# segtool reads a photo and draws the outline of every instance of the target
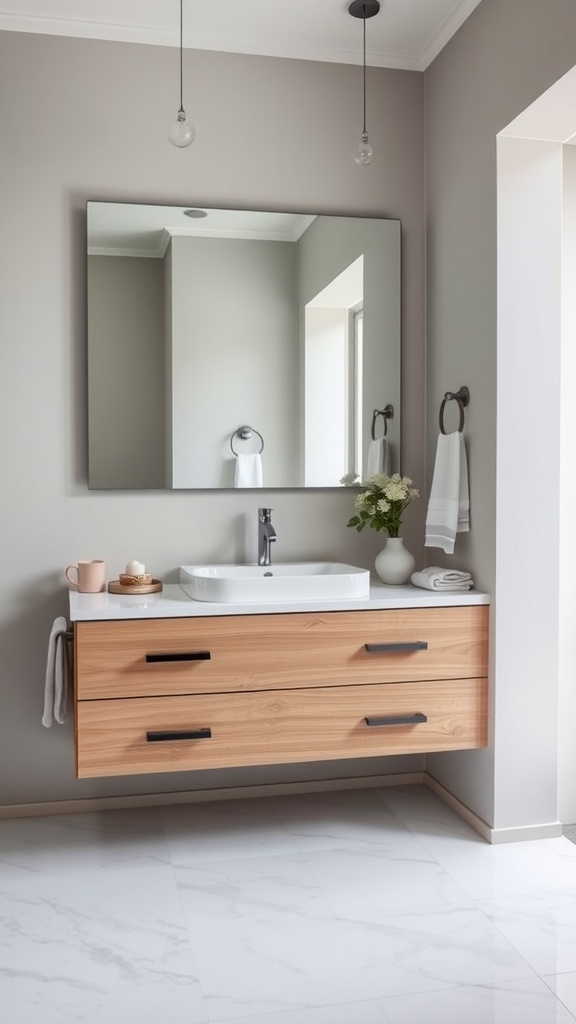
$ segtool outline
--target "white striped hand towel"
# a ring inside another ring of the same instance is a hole
[[[448,434],[439,434],[433,478],[427,512],[425,546],[441,548],[447,554],[453,554],[456,534],[469,531],[469,492],[467,458],[463,434],[459,431]]]

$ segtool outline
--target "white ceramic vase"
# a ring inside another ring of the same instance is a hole
[[[415,568],[415,560],[411,553],[404,547],[404,543],[401,537],[389,537],[384,548],[375,558],[375,570],[381,581],[388,585],[402,585],[408,582]]]

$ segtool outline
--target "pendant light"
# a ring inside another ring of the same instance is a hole
[[[353,0],[349,7],[350,15],[363,21],[363,128],[360,141],[354,152],[354,159],[358,164],[365,165],[372,163],[374,150],[369,138],[366,126],[366,19],[374,16],[380,11],[380,3],[376,0]]]
[[[190,145],[193,141],[195,137],[195,129],[186,119],[186,115],[183,106],[183,0],[180,0],[180,45],[179,50],[180,92],[180,105],[176,119],[169,124],[167,133],[170,143],[179,148],[184,148]]]

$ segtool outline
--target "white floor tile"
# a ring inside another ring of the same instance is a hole
[[[385,847],[372,845],[370,849],[329,850],[306,854],[307,863],[328,903],[339,916],[358,918],[367,921],[384,922],[387,911],[403,909],[433,910],[454,907],[473,907],[473,902],[419,842],[413,842]]]
[[[534,976],[529,966],[478,910],[456,910],[427,914],[400,912],[386,915],[381,924],[352,921],[327,921],[310,918],[301,922],[238,922],[218,928],[191,928],[191,940],[200,983],[213,1019],[253,1014],[374,999],[465,984],[484,984]]]
[[[403,911],[387,912],[380,925],[354,920],[341,923],[355,947],[355,958],[361,964],[365,995],[374,998],[428,991],[458,985],[490,984],[534,977],[535,973],[521,956],[479,910],[454,908],[435,912]]]
[[[232,927],[237,923],[251,922],[255,927],[266,922],[287,923],[312,919],[336,919],[308,866],[299,860],[299,854],[293,856],[259,857],[236,861],[217,861],[212,864],[203,864],[175,867],[175,876],[189,928],[202,932],[211,928]]]
[[[254,1015],[233,1018],[234,1024],[388,1024],[388,1020],[382,1008],[374,1001],[334,1006],[308,1008],[300,1010],[253,1016]]]
[[[574,1016],[576,1020],[576,972],[571,972],[558,975],[544,977],[544,980],[561,1001]]]
[[[344,845],[366,848],[376,845],[411,842],[415,838],[409,829],[381,799],[379,790],[352,790],[341,793],[335,792],[316,793],[299,796],[287,796],[278,801],[278,817],[283,826],[292,837],[299,850],[328,849]]]
[[[3,1015],[9,1022],[24,1021],[29,1024],[103,1020],[108,1024],[140,1024],[170,1019],[197,1022],[206,1020],[207,1013],[198,981],[184,918],[171,867],[144,870],[96,872],[68,877],[36,877],[27,883],[3,881],[0,895],[1,943],[4,952],[0,964]]]
[[[364,984],[364,974],[356,956],[351,939],[336,923],[310,919],[300,923],[265,923],[256,927],[248,922],[231,928],[224,925],[219,929],[191,931],[191,941],[200,982],[209,1010],[210,1019],[215,1020],[301,1009],[316,1006],[357,1002],[371,997]]]
[[[576,846],[564,837],[535,841],[495,845],[469,839],[425,836],[420,840],[461,888],[475,899],[488,899],[522,894],[541,889],[576,888]]]
[[[43,875],[67,875],[93,870],[141,867],[170,863],[170,856],[158,809],[148,808],[14,819],[0,821],[0,875],[1,879],[30,877],[36,873]]]
[[[217,1024],[462,1024],[576,1024],[576,847],[565,838],[491,847],[433,795],[417,786],[222,802],[0,822],[0,983],[3,1018],[28,1024],[66,1024],[101,1021],[107,1024]]]
[[[504,983],[497,986],[466,987],[384,1000],[381,1004],[386,1014],[389,1024],[462,1024],[545,1024],[573,1024],[574,1018],[538,978],[533,980]]]
[[[277,812],[277,800],[237,800],[162,808],[161,814],[173,863],[177,865],[186,865],[233,859],[289,853],[297,851],[295,843],[280,823]]]
[[[158,1024],[165,1021],[171,1024],[199,1024],[209,1019],[197,984],[190,971],[187,959],[178,949],[174,950],[168,962],[154,964],[154,957],[144,969],[141,962],[134,963],[133,957],[118,957],[105,950],[99,951],[95,945],[93,950],[49,949],[37,953],[32,962],[28,953],[10,953],[2,957],[0,968],[0,985],[2,992],[2,1018],[11,1024],[69,1024],[102,1022],[106,1024]]]
[[[568,890],[548,891],[542,890],[526,895],[479,902],[479,906],[496,926],[540,975],[553,974],[576,971],[576,888]]]
[[[481,845],[486,842],[457,813],[426,787],[421,785],[383,788],[379,790],[382,801],[394,811],[395,815],[422,841],[427,837],[464,838]]]

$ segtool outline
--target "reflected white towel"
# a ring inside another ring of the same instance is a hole
[[[68,625],[67,620],[61,616],[55,619],[49,636],[45,683],[44,709],[41,723],[46,727],[50,727],[54,720],[59,724],[64,724],[66,720],[67,709],[70,696],[72,675],[71,670],[70,658],[66,636]]]
[[[263,486],[263,480],[262,461],[259,453],[241,453],[236,456],[235,477],[235,482],[234,486],[237,488],[258,488]]]
[[[448,434],[439,433],[433,478],[427,512],[425,546],[441,548],[447,554],[453,554],[456,534],[469,531],[469,491],[467,458],[463,434],[459,431]]]
[[[366,473],[366,478],[378,474],[390,475],[390,448],[385,438],[370,441],[367,458]]]
[[[431,590],[444,591],[466,591],[473,587],[473,580],[471,574],[461,571],[444,569],[440,567],[430,567],[414,573],[411,578],[411,582],[418,587]]]

